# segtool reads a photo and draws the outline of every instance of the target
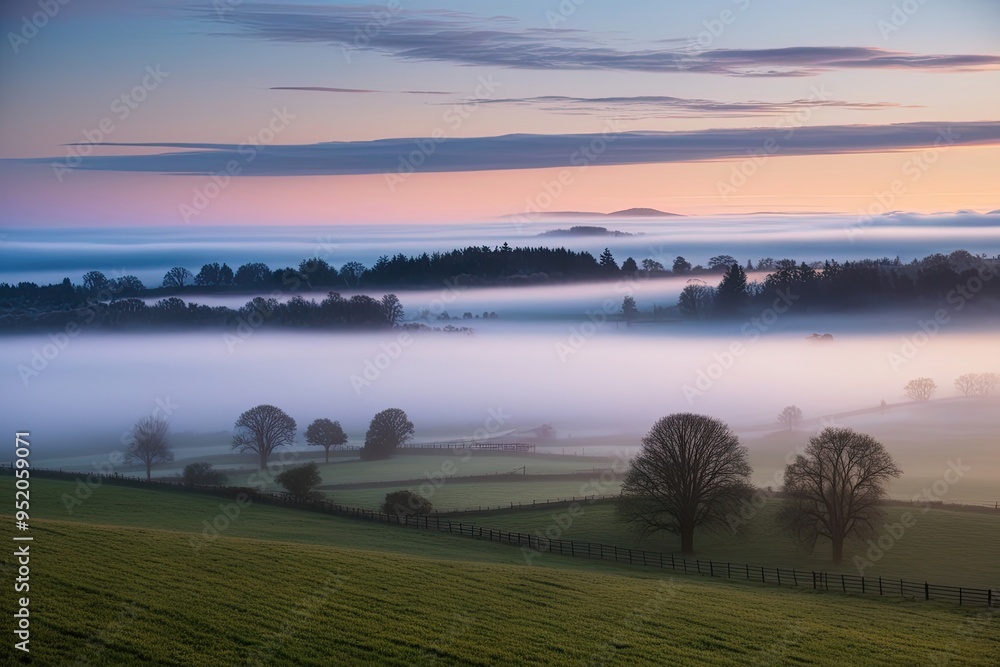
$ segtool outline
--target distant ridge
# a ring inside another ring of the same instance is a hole
[[[571,211],[543,212],[537,215],[550,217],[571,218],[629,218],[646,217],[650,218],[659,217],[685,217],[680,214],[666,212],[650,208],[630,208],[608,213],[581,211]]]
[[[568,229],[558,229],[546,231],[536,235],[540,237],[555,236],[602,236],[625,237],[636,236],[637,234],[628,233],[596,226],[575,226]]]

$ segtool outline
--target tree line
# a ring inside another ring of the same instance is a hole
[[[947,255],[937,253],[904,265],[898,258],[840,262],[832,260],[815,264],[797,263],[793,260],[761,260],[757,268],[766,264],[768,274],[762,281],[748,281],[747,270],[735,261],[728,266],[718,287],[692,281],[683,289],[677,304],[681,314],[690,317],[724,316],[765,309],[781,299],[801,312],[811,309],[845,310],[871,307],[945,303],[956,311],[963,309],[972,299],[980,297],[1000,298],[1000,280],[994,280],[1000,272],[997,260],[960,250]]]

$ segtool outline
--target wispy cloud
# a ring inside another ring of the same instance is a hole
[[[623,132],[607,142],[599,164],[606,165],[698,162],[716,160],[741,159],[767,145],[777,146],[773,154],[784,156],[820,155],[901,151],[940,145],[944,141],[955,146],[1000,145],[1000,121],[940,124],[927,122],[887,125],[842,125],[792,128],[755,128],[721,129],[680,132]],[[540,135],[518,134],[492,137],[452,138],[436,144],[434,156],[420,168],[426,172],[452,172],[567,167],[603,135],[583,134]],[[241,161],[243,175],[275,176],[371,174],[396,171],[401,157],[416,149],[415,138],[394,138],[359,142],[335,142],[300,145],[273,145],[258,153],[252,162]],[[223,169],[229,160],[240,160],[240,146],[233,144],[189,143],[107,143],[98,145],[142,149],[141,154],[92,155],[83,160],[78,168],[90,170],[208,175]],[[54,158],[34,158],[12,162],[49,165]],[[167,153],[147,154],[150,148],[170,149]]]
[[[343,88],[335,87],[305,86],[274,86],[269,90],[305,91],[338,93],[385,94],[400,94],[423,95],[450,95],[455,93],[445,91],[423,91],[415,90],[393,91],[366,89]]]
[[[672,46],[654,49],[646,48],[623,49],[595,34],[577,30],[545,30],[523,27],[508,17],[484,17],[459,11],[407,9],[377,24],[377,32],[368,38],[362,28],[373,24],[372,11],[379,9],[368,5],[333,6],[261,4],[244,2],[223,15],[207,9],[197,14],[228,29],[220,34],[296,43],[311,43],[377,51],[400,59],[527,69],[641,71],[646,72],[688,72],[750,77],[783,77],[808,76],[831,70],[866,69],[940,71],[969,71],[1000,68],[1000,54],[918,54],[871,47],[817,46],[758,49],[719,49],[699,50]]]
[[[598,97],[541,96],[535,97],[477,100],[479,104],[528,107],[561,114],[576,115],[608,115],[618,118],[626,117],[634,119],[675,118],[734,118],[780,116],[819,106],[865,111],[904,107],[905,105],[885,102],[867,103],[831,100],[801,99],[782,102],[749,101],[743,102],[731,102],[663,96],[632,96]]]

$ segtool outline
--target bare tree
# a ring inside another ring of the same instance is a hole
[[[956,379],[955,386],[964,396],[989,396],[1000,384],[1000,376],[996,373],[991,372],[979,374],[971,373],[963,375]]]
[[[659,419],[643,439],[641,451],[631,462],[623,484],[618,506],[619,515],[639,527],[642,536],[660,530],[680,535],[682,553],[693,553],[694,528],[701,526],[713,528],[725,525],[725,516],[738,510],[740,502],[750,496],[753,490],[749,481],[751,470],[747,459],[748,451],[725,423],[706,416],[687,413],[678,413]]]
[[[978,375],[976,386],[976,395],[987,396],[994,392],[1000,384],[1000,374],[992,372],[984,373]]]
[[[880,502],[887,496],[886,486],[891,479],[900,476],[901,472],[881,443],[870,436],[845,428],[828,428],[811,438],[805,452],[786,468],[784,476],[784,490],[788,497],[779,511],[779,519],[794,536],[812,549],[820,536],[830,540],[834,565],[842,562],[844,541],[850,536],[864,538],[872,535],[883,515]]]
[[[292,445],[296,429],[296,421],[282,410],[272,405],[262,404],[243,413],[236,422],[231,448],[242,453],[251,452],[258,454],[260,462],[260,471],[267,470],[267,460],[276,447]]]
[[[802,421],[803,415],[802,411],[796,406],[792,405],[784,408],[778,416],[778,422],[783,425],[787,426],[787,430],[791,430],[795,427]]]
[[[968,373],[957,378],[955,382],[956,389],[966,396],[974,395],[978,381],[978,374]]]
[[[329,463],[329,452],[331,447],[344,445],[348,442],[348,438],[343,430],[339,421],[334,421],[324,418],[314,420],[307,428],[305,434],[307,445],[322,446],[325,450],[325,463]]]
[[[131,443],[125,453],[126,463],[141,463],[145,465],[147,481],[151,479],[151,467],[155,464],[174,461],[174,455],[167,441],[169,427],[166,419],[158,415],[151,415],[139,419],[130,431]]]
[[[906,396],[915,401],[926,401],[930,399],[937,387],[933,379],[924,377],[920,377],[910,381],[904,388]]]
[[[188,269],[181,267],[172,267],[164,276],[162,284],[163,287],[182,287],[192,282],[194,278],[192,274]]]

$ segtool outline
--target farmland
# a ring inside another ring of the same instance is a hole
[[[136,663],[156,665],[307,664],[374,662],[393,665],[426,664],[681,664],[914,664],[991,665],[1000,649],[996,614],[934,603],[862,598],[714,581],[577,559],[545,558],[528,567],[516,549],[484,542],[273,507],[249,506],[206,549],[192,549],[204,519],[218,515],[220,499],[186,493],[101,486],[69,516],[60,501],[61,493],[73,493],[73,483],[36,479],[35,546],[42,554],[33,571],[33,655],[42,665],[78,661],[96,665]],[[8,492],[12,481],[5,476],[1,486]]]

